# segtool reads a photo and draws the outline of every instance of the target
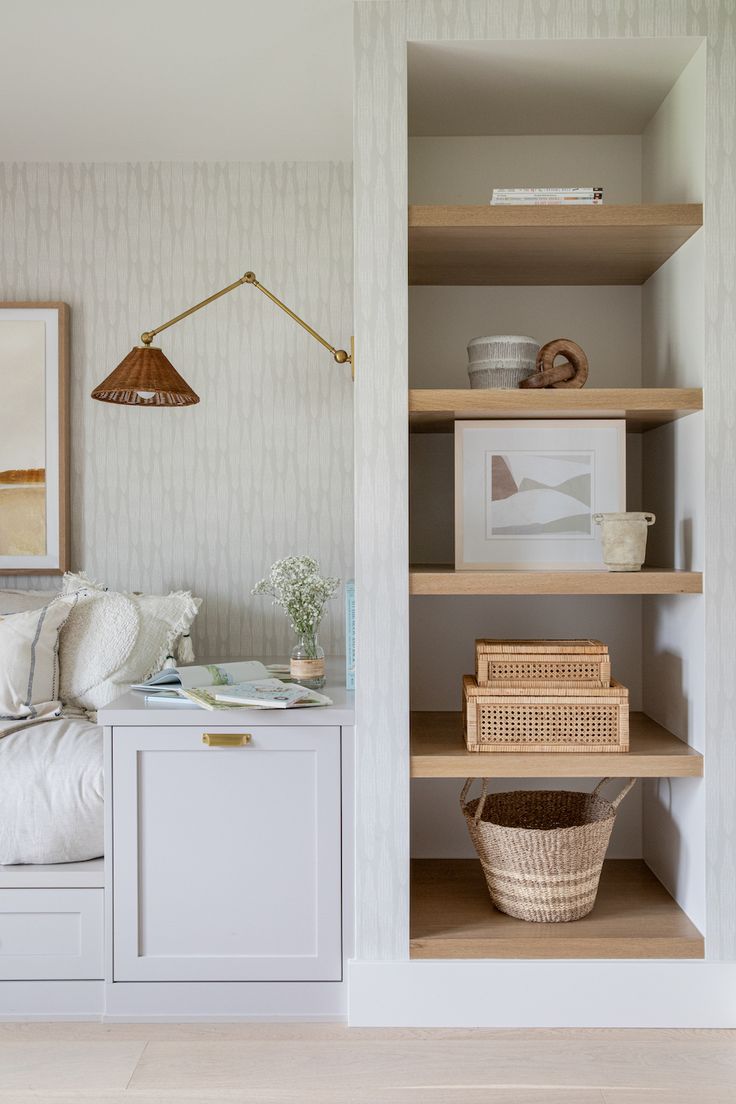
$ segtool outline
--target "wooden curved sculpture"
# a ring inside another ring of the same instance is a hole
[[[542,346],[537,355],[535,373],[519,383],[519,387],[527,389],[552,388],[564,388],[575,389],[583,387],[588,377],[588,359],[582,348],[576,343],[568,339],[560,338],[551,341]],[[560,365],[554,365],[555,359],[561,355],[568,359]]]

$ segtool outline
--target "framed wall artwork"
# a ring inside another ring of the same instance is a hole
[[[594,513],[625,511],[625,420],[461,421],[455,423],[455,565],[457,570],[506,570],[604,569],[599,535],[593,522]]]
[[[68,568],[69,523],[68,360],[69,307],[59,302],[0,303],[0,574],[59,574]]]

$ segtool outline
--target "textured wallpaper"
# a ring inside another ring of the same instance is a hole
[[[112,587],[154,591],[186,587],[204,599],[193,640],[201,658],[283,654],[292,640],[284,616],[262,598],[250,598],[250,588],[276,557],[294,553],[315,555],[327,573],[346,578],[352,574],[352,383],[348,366],[336,366],[329,354],[258,292],[246,285],[159,337],[158,342],[202,400],[197,407],[180,410],[135,409],[94,403],[88,394],[137,342],[140,334],[229,283],[248,269],[335,345],[348,347],[352,326],[352,169],[348,164],[0,164],[0,300],[62,300],[71,304],[72,564]],[[342,599],[332,603],[320,637],[329,655],[343,652]],[[59,580],[0,577],[0,586],[52,586]]]

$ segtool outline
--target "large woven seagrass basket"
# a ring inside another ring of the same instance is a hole
[[[631,778],[616,799],[609,801],[600,796],[600,790],[611,779],[605,778],[589,793],[573,791],[515,791],[487,794],[487,780],[483,778],[481,797],[465,801],[473,780],[467,779],[459,800],[472,841],[480,859],[491,899],[499,911],[528,922],[566,922],[580,919],[593,909],[602,867],[618,807],[637,780]]]

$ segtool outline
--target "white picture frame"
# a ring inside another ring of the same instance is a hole
[[[626,510],[626,427],[624,419],[461,421],[455,422],[455,570],[605,570],[599,532],[592,519],[596,512],[618,512]]]
[[[0,392],[4,397],[0,413],[0,575],[60,574],[69,568],[69,502],[68,355],[69,305],[58,302],[0,303]]]

